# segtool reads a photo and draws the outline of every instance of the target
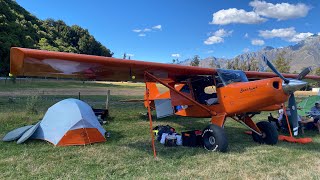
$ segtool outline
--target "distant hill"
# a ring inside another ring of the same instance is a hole
[[[262,55],[264,55],[270,60],[276,59],[279,54],[282,53],[284,54],[284,58],[293,60],[290,62],[291,67],[290,71],[293,72],[295,71],[300,72],[302,68],[310,66],[320,66],[320,35],[313,35],[295,45],[281,48],[275,48],[268,46],[258,51],[254,52],[250,52],[239,55],[234,58],[230,59],[211,57],[205,58],[200,61],[200,67],[215,67],[219,66],[222,68],[226,68],[228,61],[232,61],[238,58],[242,62],[247,61],[252,58],[257,59],[259,63],[259,66],[265,66],[262,60]],[[186,65],[190,65],[191,59],[188,59],[180,63]]]
[[[40,20],[28,12],[14,1],[10,0],[0,0],[0,75],[8,75],[9,71],[9,63],[10,47],[16,46],[30,48],[55,51],[68,52],[112,57],[113,53],[99,42],[91,35],[89,34],[88,30],[82,28],[76,25],[68,26],[61,20],[56,21],[52,19]]]

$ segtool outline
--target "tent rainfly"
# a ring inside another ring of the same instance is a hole
[[[316,95],[314,96],[310,96],[306,98],[298,104],[298,114],[302,116],[307,116],[313,106],[315,106],[315,102],[320,101],[320,96]]]
[[[105,136],[106,132],[100,124],[92,109],[89,105],[82,101],[75,99],[66,99],[59,102],[50,107],[46,113],[38,128],[30,138],[33,139],[41,139],[50,142],[56,146],[82,145],[106,141]]]

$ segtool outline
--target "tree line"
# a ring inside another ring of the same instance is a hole
[[[0,75],[8,75],[9,71],[10,51],[10,47],[21,47],[45,50],[67,52],[111,57],[113,53],[99,42],[89,33],[87,29],[84,29],[79,26],[75,25],[70,26],[66,25],[64,21],[60,20],[46,19],[48,20],[40,20],[31,14],[12,0],[0,0]]]
[[[226,60],[225,68],[228,69],[240,70],[247,71],[262,71],[261,66],[258,59],[252,57],[247,60],[241,60],[238,58],[236,58],[232,60]],[[273,62],[274,65],[278,70],[279,71],[283,73],[290,73],[290,68],[291,68],[290,64],[292,60],[291,59],[287,59],[284,57],[285,53],[280,53],[277,57]],[[190,62],[189,66],[199,66],[201,61],[199,56],[195,55]],[[218,64],[214,63],[214,60],[208,64],[212,68],[220,68],[222,67]],[[179,63],[179,59],[173,59],[173,63]],[[268,71],[272,71],[269,69],[265,70]]]

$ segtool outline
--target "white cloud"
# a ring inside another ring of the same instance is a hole
[[[162,26],[160,25],[155,25],[157,26],[153,26],[152,29],[155,29],[162,30]]]
[[[156,32],[154,31],[162,30],[162,26],[161,25],[157,25],[150,28],[138,29],[133,29],[132,31],[139,34],[137,35],[141,37],[147,36],[146,35],[146,33],[151,32]]]
[[[247,38],[249,37],[249,34],[247,33],[245,33],[244,37]]]
[[[253,7],[255,12],[259,15],[271,18],[275,18],[279,20],[284,20],[301,17],[305,17],[308,13],[308,12],[311,8],[308,6],[302,3],[295,4],[283,3],[271,4],[273,3],[268,3],[265,1],[254,0],[248,4]]]
[[[253,39],[251,42],[252,45],[261,46],[262,46],[266,43],[262,40],[260,39]]]
[[[304,33],[297,33],[294,27],[289,27],[291,28],[286,28],[267,30],[263,30],[265,31],[260,30],[259,32],[259,36],[265,38],[265,39],[276,38],[280,38],[287,41],[292,42],[298,42],[303,40],[312,35],[314,34],[310,32]]]
[[[144,32],[148,32],[153,31],[151,29],[147,28],[146,28],[142,31]]]
[[[179,58],[180,56],[181,55],[177,53],[175,54],[171,54],[172,57]]]
[[[135,55],[133,54],[125,54],[129,57],[133,57]]]
[[[289,28],[274,29],[270,30],[263,30],[265,31],[261,30],[259,32],[259,36],[260,36],[267,39],[272,38],[278,37],[281,38],[289,38],[293,37],[296,33],[294,26]]]
[[[214,52],[213,50],[208,50],[207,53],[210,54]]]
[[[266,21],[267,19],[260,17],[257,13],[253,12],[248,12],[242,9],[231,8],[225,10],[225,9],[218,11],[213,14],[213,19],[211,23],[212,24],[226,25],[229,24],[233,23],[252,24],[256,24],[261,23]]]
[[[296,34],[290,39],[288,40],[291,42],[299,42],[307,38],[308,37],[313,35],[313,33],[308,32],[306,33],[300,33]]]
[[[209,37],[206,41],[205,39],[204,43],[207,45],[210,45],[218,43],[224,42],[224,39],[220,37],[214,36]]]
[[[248,48],[244,48],[243,51],[245,53],[249,52],[251,50]]]
[[[231,35],[233,31],[227,31],[223,29],[220,29],[215,32],[209,34],[214,34],[208,38],[204,42],[206,45],[210,45],[224,42],[224,41],[223,37],[227,37]]]
[[[135,29],[131,31],[138,33],[139,33],[143,30],[139,29]]]
[[[232,30],[230,31],[225,31],[224,29],[220,29],[213,33],[215,35],[213,36],[222,37],[226,37],[231,35],[233,31]]]

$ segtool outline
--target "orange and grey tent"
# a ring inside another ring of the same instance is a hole
[[[82,145],[94,143],[99,142],[106,142],[105,136],[105,132],[106,132],[100,124],[92,109],[89,105],[82,101],[75,99],[65,99],[55,104],[49,108],[39,126],[35,132],[31,137],[33,139],[40,139],[48,141],[57,146]]]

